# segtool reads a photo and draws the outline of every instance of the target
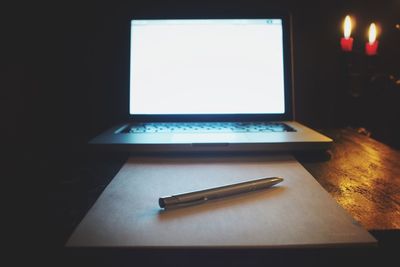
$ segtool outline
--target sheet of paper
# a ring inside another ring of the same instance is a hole
[[[76,229],[66,244],[71,247],[220,247],[289,247],[349,245],[374,243],[375,239],[345,212],[301,165],[290,155],[276,155],[274,156],[244,157],[231,156],[217,157],[194,156],[190,157],[171,156],[167,157],[131,157],[107,187]],[[170,210],[162,210],[158,204],[159,197],[195,191],[269,176],[279,176],[284,178],[283,182],[269,189],[212,201],[205,204]]]

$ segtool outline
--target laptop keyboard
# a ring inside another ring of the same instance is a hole
[[[138,123],[132,124],[123,131],[125,133],[180,133],[184,132],[199,133],[217,133],[240,132],[291,132],[295,131],[293,128],[283,123],[272,122],[158,122],[156,123]]]

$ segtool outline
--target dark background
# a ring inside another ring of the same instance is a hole
[[[136,15],[166,16],[165,14],[188,17],[245,14],[262,14],[272,9],[291,10],[293,17],[294,60],[295,72],[295,110],[297,119],[315,128],[331,128],[347,126],[362,127],[375,138],[395,148],[399,148],[400,85],[395,83],[400,79],[400,30],[395,27],[400,23],[400,0],[332,1],[154,1],[87,1],[83,2],[63,1],[15,1],[2,9],[2,89],[2,129],[6,136],[2,150],[6,155],[4,179],[12,184],[4,188],[7,194],[11,215],[7,221],[16,227],[9,231],[16,246],[53,248],[62,247],[70,233],[111,178],[124,157],[123,155],[101,155],[90,151],[87,146],[88,140],[109,127],[126,119],[129,78],[129,20]],[[353,14],[358,22],[352,35],[355,39],[355,52],[350,56],[341,52],[339,42],[342,35],[341,25],[345,14]],[[375,20],[381,26],[379,55],[372,60],[363,54],[363,46],[367,39],[367,26]],[[352,90],[362,93],[354,97]]]

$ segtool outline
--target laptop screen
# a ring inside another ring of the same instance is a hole
[[[131,115],[212,114],[285,114],[285,108],[284,56],[282,19],[277,19],[181,19],[177,20],[131,20],[130,98],[129,107]]]

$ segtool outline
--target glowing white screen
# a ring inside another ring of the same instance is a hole
[[[131,27],[130,108],[130,114],[281,114],[285,112],[284,101],[283,42],[281,20],[256,19],[258,20],[132,20]]]

